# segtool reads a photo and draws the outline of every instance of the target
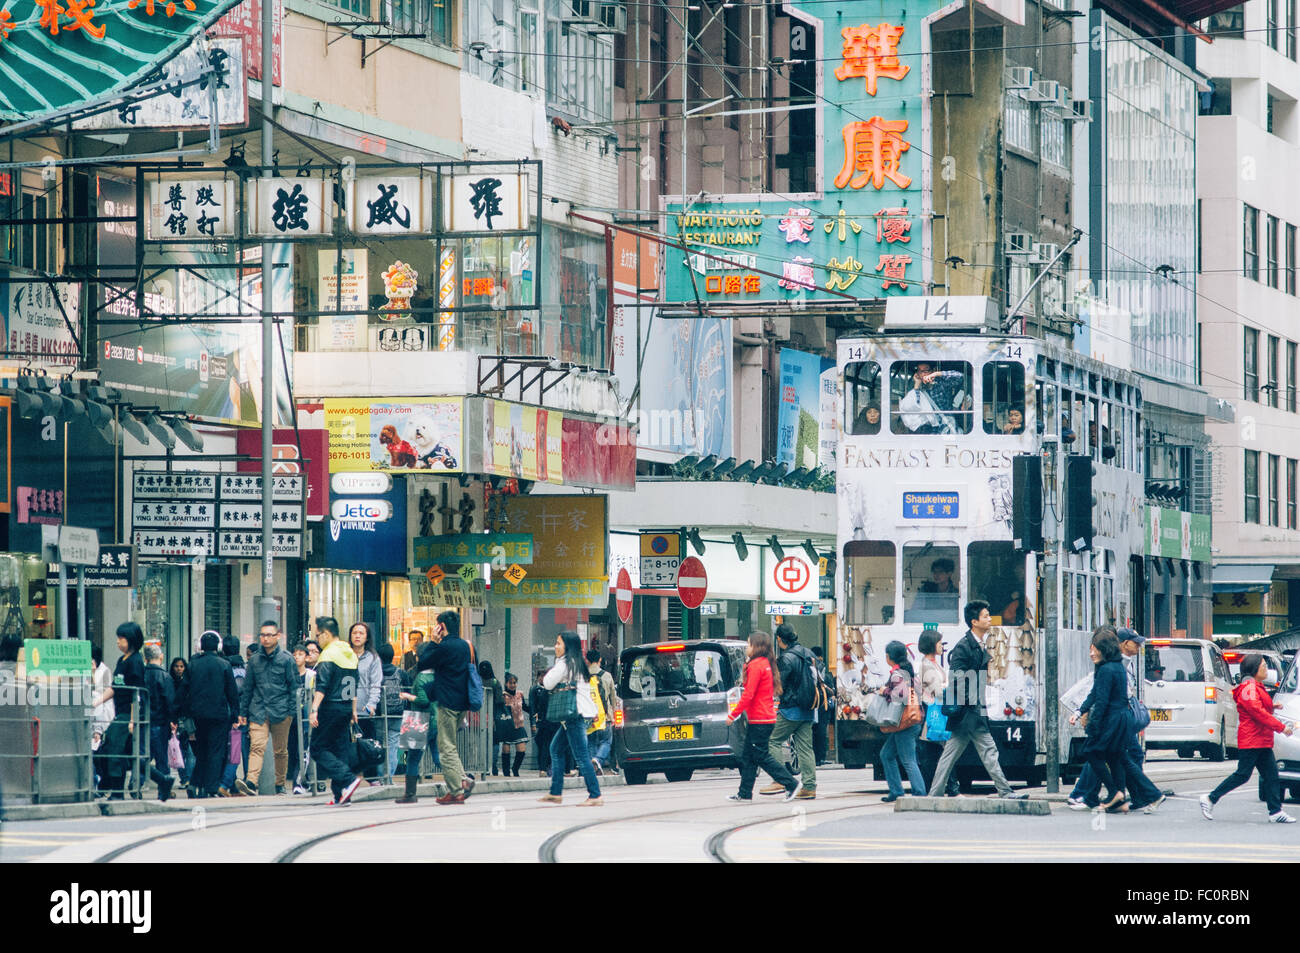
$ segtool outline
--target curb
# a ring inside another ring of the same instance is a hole
[[[208,798],[192,801],[185,797],[175,797],[167,802],[145,799],[138,800],[81,802],[59,804],[11,805],[0,810],[0,821],[13,822],[188,813],[200,805],[206,810],[246,810],[250,808],[279,808],[318,804],[323,805],[328,796],[328,792],[314,796],[291,795],[225,798]],[[549,791],[550,778],[488,778],[477,779],[474,796],[542,791]],[[358,803],[393,801],[404,794],[404,786],[401,782],[375,788],[359,788],[352,800]],[[445,790],[441,783],[425,781],[417,787],[417,797],[433,799]],[[626,786],[622,774],[608,773],[599,779],[602,788]],[[580,776],[565,779],[565,789],[585,789],[585,783]]]
[[[1012,800],[981,798],[956,798],[906,797],[894,803],[894,812],[921,812],[967,814],[999,814],[1029,816],[1050,816],[1052,812],[1049,803],[1044,799]]]

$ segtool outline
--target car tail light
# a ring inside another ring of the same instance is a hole
[[[1223,651],[1223,657],[1226,662],[1235,664],[1240,662],[1244,655],[1244,653],[1237,651]]]
[[[625,717],[624,710],[622,705],[619,704],[614,707],[613,722],[615,727],[624,727]]]
[[[1218,688],[1210,685],[1204,688],[1205,701],[1208,703],[1214,703],[1217,699]]]
[[[1171,640],[1165,639],[1152,639],[1154,640],[1149,640],[1149,644],[1155,646],[1168,646],[1172,644]]]
[[[681,652],[685,650],[684,644],[676,643],[672,644],[666,644],[657,646],[655,651],[662,652]]]
[[[738,687],[734,687],[728,690],[727,695],[728,713],[733,715],[740,702],[742,695],[742,690]]]

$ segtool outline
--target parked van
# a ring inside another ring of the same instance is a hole
[[[737,640],[690,640],[639,645],[625,650],[620,657],[620,690],[622,709],[615,712],[615,742],[627,784],[642,784],[651,772],[663,772],[669,781],[687,781],[696,768],[738,767],[743,744],[744,725],[738,723],[728,726],[725,719],[741,697],[746,642]]]
[[[1148,749],[1176,749],[1180,757],[1190,758],[1198,751],[1212,761],[1222,761],[1236,749],[1238,717],[1232,693],[1233,680],[1221,650],[1210,641],[1196,639],[1149,639],[1145,642],[1144,675],[1146,686],[1142,697],[1151,714],[1151,723],[1145,731],[1145,744]]]

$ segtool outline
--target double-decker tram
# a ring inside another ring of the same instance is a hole
[[[1045,774],[1044,698],[1060,696],[1092,670],[1087,647],[1095,625],[1128,623],[1142,595],[1143,495],[1141,432],[1142,399],[1134,375],[1044,340],[973,329],[890,328],[881,333],[838,341],[837,366],[842,395],[837,468],[838,537],[836,562],[838,683],[837,738],[840,759],[850,768],[876,762],[884,736],[859,718],[868,692],[884,684],[889,673],[884,647],[894,639],[906,644],[915,668],[920,659],[916,644],[925,629],[937,629],[945,655],[964,636],[963,606],[972,599],[988,602],[994,623],[985,645],[992,657],[985,689],[986,708],[1007,777],[1039,783]],[[1091,472],[1091,542],[1083,535],[1063,541],[1053,586],[1045,586],[1041,545],[1012,536],[1017,505],[1050,512],[1049,521],[1066,507],[1065,461]],[[1054,693],[1043,683],[1044,593],[1055,591],[1057,603],[1058,678]],[[1019,454],[1039,457],[1043,476],[1013,490],[1013,462]],[[1061,761],[1078,763],[1079,732],[1060,713]],[[983,775],[972,746],[958,763],[958,778],[966,783]]]

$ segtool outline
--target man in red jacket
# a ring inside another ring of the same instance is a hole
[[[1243,657],[1240,667],[1241,680],[1233,692],[1239,715],[1238,740],[1239,757],[1237,770],[1216,787],[1211,793],[1200,798],[1201,811],[1207,820],[1213,820],[1213,806],[1227,793],[1247,782],[1255,768],[1259,770],[1259,795],[1266,803],[1271,823],[1295,823],[1296,819],[1282,810],[1278,772],[1273,750],[1274,732],[1292,735],[1294,726],[1282,722],[1273,715],[1274,702],[1262,686],[1267,674],[1267,664],[1263,656],[1253,653]]]

